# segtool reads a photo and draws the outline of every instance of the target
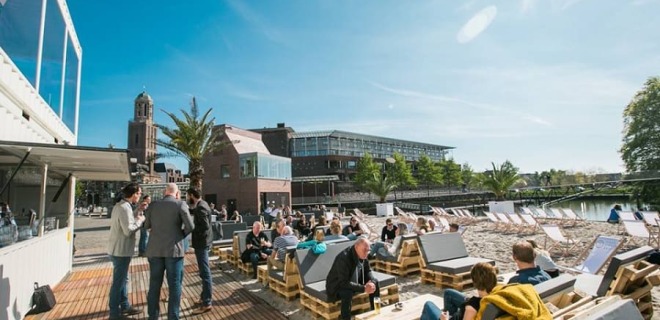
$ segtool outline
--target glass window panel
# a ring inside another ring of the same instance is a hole
[[[36,87],[36,73],[37,57],[39,41],[39,35],[42,1],[29,1],[9,0],[7,1],[0,1],[0,46],[9,56],[14,63],[29,82]]]
[[[47,0],[46,10],[45,29],[43,43],[43,48],[39,92],[42,98],[49,104],[56,114],[60,115],[60,99],[62,71],[64,58],[65,26],[62,14],[58,4],[57,0]]]
[[[73,43],[69,37],[67,44],[66,67],[65,76],[62,119],[72,132],[75,128],[76,99],[78,90],[78,72],[79,58],[74,48]]]

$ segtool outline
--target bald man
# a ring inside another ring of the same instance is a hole
[[[379,296],[379,290],[378,283],[371,270],[367,259],[370,249],[370,242],[365,238],[359,238],[353,246],[347,248],[338,254],[334,261],[326,279],[326,291],[330,300],[335,301],[341,300],[341,319],[351,319],[352,298],[354,294],[365,293],[369,294],[371,310],[374,306],[374,297]]]

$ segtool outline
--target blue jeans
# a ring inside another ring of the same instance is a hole
[[[149,289],[147,299],[149,320],[154,320],[158,319],[160,315],[159,301],[160,299],[160,292],[163,281],[164,272],[166,272],[169,290],[168,305],[168,319],[175,320],[179,320],[180,306],[180,302],[182,290],[183,257],[154,257],[148,259],[150,266],[150,278]]]
[[[138,251],[140,255],[144,255],[146,251],[147,244],[149,236],[148,231],[145,227],[141,227],[140,230],[140,235],[138,247]]]
[[[211,306],[212,296],[212,280],[210,267],[209,262],[209,248],[208,246],[202,249],[195,249],[195,253],[197,261],[199,271],[199,275],[202,281],[202,287],[201,300],[204,306]]]
[[[113,265],[113,274],[111,288],[110,286],[109,301],[110,317],[117,317],[121,315],[121,310],[125,310],[130,308],[130,303],[128,300],[127,284],[128,280],[128,273],[131,257],[120,257],[111,255],[110,259]]]
[[[444,308],[452,317],[456,314],[466,301],[467,298],[465,294],[453,289],[446,289],[443,296],[444,304]]]
[[[424,305],[422,315],[421,314],[420,320],[436,320],[440,319],[441,314],[442,310],[437,307],[433,302],[429,301],[427,301]],[[461,319],[456,319],[459,320]]]

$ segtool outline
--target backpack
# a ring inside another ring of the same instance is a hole
[[[35,282],[34,285],[35,290],[32,296],[32,308],[28,314],[36,314],[49,311],[55,306],[56,300],[54,295],[49,285],[39,286],[37,282]]]

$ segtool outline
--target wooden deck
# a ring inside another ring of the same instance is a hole
[[[112,266],[106,254],[97,252],[77,252],[74,263],[73,272],[53,289],[57,302],[54,309],[46,313],[25,317],[29,320],[52,319],[105,319],[109,318],[108,297],[109,289],[111,284]],[[201,291],[201,283],[194,254],[190,253],[185,256],[185,268],[182,291],[181,306],[181,319],[262,319],[266,320],[287,319],[284,315],[264,301],[247,290],[229,274],[212,265],[213,289],[213,310],[201,315],[192,315],[194,304],[199,298]],[[147,319],[147,308],[146,301],[149,282],[149,266],[146,258],[133,257],[129,271],[129,299],[134,307],[143,309],[143,313],[132,317],[134,319]],[[161,318],[167,318],[167,281],[164,281],[161,293]]]

